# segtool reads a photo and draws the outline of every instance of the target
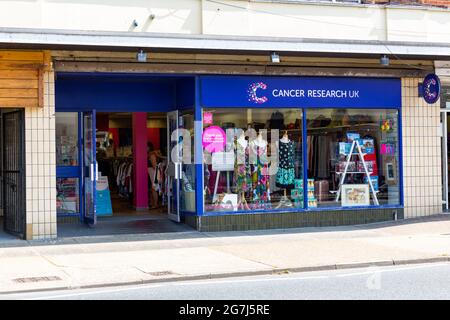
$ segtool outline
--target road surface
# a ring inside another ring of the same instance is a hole
[[[368,268],[270,275],[209,280],[166,282],[154,284],[74,290],[63,290],[4,295],[0,295],[0,299],[56,299],[60,300],[125,299],[158,299],[171,300],[186,299],[191,300],[204,299],[233,300],[274,299],[350,299],[450,299],[450,263],[436,263],[434,264],[408,265],[388,267],[374,267]]]

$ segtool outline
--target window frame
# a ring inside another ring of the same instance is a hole
[[[307,139],[306,114],[309,109],[358,109],[381,110],[397,110],[397,124],[398,128],[397,132],[398,156],[399,196],[399,204],[386,204],[363,206],[341,207],[343,206],[321,207],[308,207],[307,197],[304,197],[304,201],[303,208],[290,208],[251,210],[247,211],[243,210],[233,211],[205,211],[205,197],[202,193],[203,212],[198,215],[210,216],[248,214],[266,214],[287,212],[298,212],[331,211],[340,211],[376,209],[396,209],[404,207],[403,182],[403,154],[402,133],[403,131],[401,119],[402,119],[401,106],[393,106],[388,108],[364,107],[335,107],[332,106],[328,107],[265,107],[265,109],[273,110],[292,109],[298,109],[302,116],[302,159],[303,177],[307,177],[307,170],[308,166],[307,157]],[[218,109],[224,109],[232,111],[234,109],[254,109],[247,107],[209,107],[200,106],[201,116],[201,130],[204,131],[203,120],[203,112],[211,108]],[[307,178],[303,178],[303,190],[307,190]],[[202,177],[204,176],[204,167],[202,162],[201,171]],[[204,190],[205,182],[202,178],[202,191]],[[196,139],[196,143],[201,144],[201,139]]]

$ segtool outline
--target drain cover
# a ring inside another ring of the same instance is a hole
[[[14,282],[21,283],[31,283],[38,282],[55,281],[62,280],[60,277],[56,276],[47,276],[43,277],[33,277],[19,278],[13,279]]]
[[[174,275],[175,273],[171,271],[161,271],[157,272],[153,272],[147,273],[153,276],[161,276],[170,275]]]

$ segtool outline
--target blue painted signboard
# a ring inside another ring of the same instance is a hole
[[[422,92],[424,100],[429,104],[431,104],[436,103],[440,96],[440,93],[441,85],[439,77],[435,74],[428,74],[424,79],[422,86],[422,88],[423,92]]]
[[[104,216],[111,215],[113,214],[112,207],[111,198],[109,189],[108,178],[107,176],[100,176],[97,182],[96,191],[97,189],[96,196],[96,212],[97,216]]]
[[[307,107],[312,108],[316,107],[351,108],[399,108],[401,104],[401,82],[399,78],[366,78],[344,77],[260,77],[238,76],[201,76],[201,103],[203,107],[253,107],[257,108],[272,107]]]

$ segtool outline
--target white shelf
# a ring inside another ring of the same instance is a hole
[[[360,172],[350,172],[348,171],[345,173],[350,174],[365,174],[365,173],[364,171]],[[336,172],[336,174],[342,174],[345,172]],[[374,172],[369,172],[369,174],[371,174]]]
[[[329,192],[333,194],[337,193],[338,192],[340,191],[338,190],[330,190]],[[376,193],[377,193],[381,192],[378,190],[373,191]]]

